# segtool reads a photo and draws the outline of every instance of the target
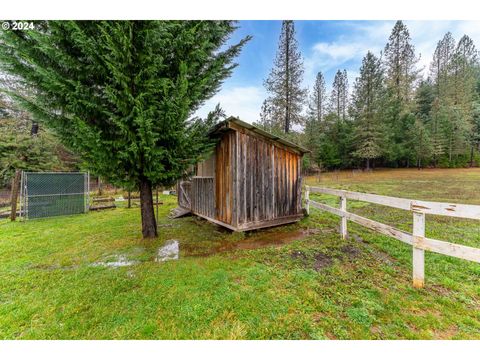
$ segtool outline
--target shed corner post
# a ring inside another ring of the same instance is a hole
[[[307,185],[305,188],[305,204],[306,214],[309,215],[310,213],[309,206],[310,201],[309,197],[310,193],[310,186]]]
[[[346,215],[347,207],[347,200],[346,196],[341,196],[340,199],[340,209],[343,213],[341,217],[340,230],[341,236],[344,241],[348,236],[347,225],[347,219]]]
[[[422,247],[425,236],[425,214],[420,212],[413,212],[413,259],[412,257],[413,284],[414,288],[424,288],[424,250]]]

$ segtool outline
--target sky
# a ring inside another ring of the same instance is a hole
[[[346,69],[348,74],[350,89],[351,90],[360,68],[362,59],[369,50],[378,55],[384,48],[395,22],[394,20],[378,21],[335,21],[295,21],[296,38],[303,57],[305,72],[302,86],[312,89],[317,72],[321,71],[324,75],[328,92],[330,90],[336,71]],[[281,26],[281,21],[240,21],[237,29],[229,41],[232,45],[249,34],[253,37],[245,46],[236,60],[238,64],[231,77],[225,80],[220,91],[205,103],[197,112],[197,116],[205,116],[218,102],[229,116],[237,116],[249,123],[258,121],[261,104],[267,96],[263,83],[271,70],[277,49]],[[457,42],[465,33],[474,40],[478,50],[480,46],[480,21],[405,21],[410,33],[412,43],[415,47],[416,54],[421,56],[417,66],[424,69],[422,74],[427,77],[429,64],[438,41],[449,31],[450,31]]]

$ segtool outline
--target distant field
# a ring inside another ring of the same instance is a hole
[[[313,209],[311,215],[297,224],[244,234],[233,233],[194,217],[171,220],[167,218],[168,211],[175,206],[176,197],[161,195],[165,205],[160,205],[160,238],[152,243],[141,240],[139,208],[121,208],[87,214],[16,223],[0,219],[0,338],[9,339],[379,339],[480,339],[480,264],[426,252],[426,287],[420,290],[411,287],[411,247],[391,238],[381,236],[349,222],[350,239],[342,241],[337,233],[339,218]],[[337,172],[306,178],[306,184],[325,186],[415,199],[480,204],[480,169],[413,170],[379,170],[369,173]],[[480,222],[427,215],[427,236],[480,248]],[[349,202],[349,210],[364,216],[411,232],[412,220],[409,212],[357,202]],[[180,260],[157,262],[158,249],[168,240],[178,240]],[[316,196],[317,200],[335,205],[338,201],[335,197]],[[120,260],[129,266],[113,267],[104,264]]]

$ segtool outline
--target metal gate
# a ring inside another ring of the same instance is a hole
[[[73,214],[86,213],[89,208],[89,174],[82,172],[22,172],[20,200],[20,215],[25,219],[31,219]]]

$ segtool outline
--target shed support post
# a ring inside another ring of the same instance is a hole
[[[413,262],[412,260],[413,268],[413,286],[416,288],[423,288],[424,284],[424,249],[417,247],[423,243],[425,236],[425,214],[423,213],[413,212]]]
[[[347,230],[347,220],[346,215],[342,215],[341,220],[340,227],[340,231],[342,239],[346,239],[348,235]],[[347,210],[347,199],[345,196],[341,196],[340,199],[340,210],[346,212]]]
[[[309,201],[310,187],[308,186],[306,186],[305,195],[305,207],[307,215],[309,215],[310,211],[309,210],[309,205],[310,199]]]

